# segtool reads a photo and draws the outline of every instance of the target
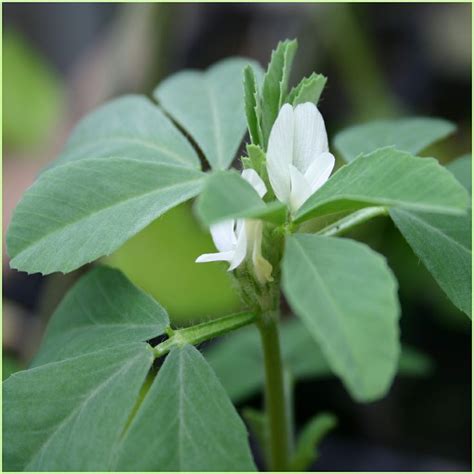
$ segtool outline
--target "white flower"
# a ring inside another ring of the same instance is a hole
[[[267,169],[270,182],[277,198],[290,207],[291,212],[295,213],[307,199],[327,181],[334,166],[335,160],[333,155],[328,152],[328,141],[324,121],[318,109],[314,104],[308,102],[298,105],[294,108],[289,104],[283,105],[273,126],[270,134],[267,155]]]
[[[195,261],[199,263],[218,261],[226,261],[230,263],[228,271],[232,271],[236,268],[244,261],[247,256],[251,257],[254,267],[255,274],[260,283],[264,283],[271,280],[272,265],[261,255],[261,248],[263,224],[261,221],[248,219],[240,219],[236,220],[232,219],[211,226],[210,229],[213,241],[219,252],[215,253],[201,255]],[[242,177],[249,182],[261,197],[265,195],[267,191],[265,184],[258,174],[252,169],[247,169],[242,172]]]

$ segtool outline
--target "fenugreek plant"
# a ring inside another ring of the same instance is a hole
[[[60,157],[42,173],[17,206],[8,231],[7,244],[12,268],[31,273],[69,272],[111,253],[168,210],[195,197],[194,214],[211,232],[217,252],[197,256],[196,264],[223,260],[240,293],[245,311],[183,328],[172,327],[165,308],[129,282],[119,271],[100,265],[92,269],[70,290],[51,318],[41,346],[29,369],[12,375],[3,385],[3,461],[5,470],[144,471],[249,471],[257,469],[249,444],[247,426],[254,435],[256,449],[270,470],[307,469],[314,460],[317,441],[335,424],[331,414],[316,414],[296,437],[292,421],[291,382],[305,376],[337,375],[356,402],[383,398],[403,360],[399,339],[397,283],[384,258],[364,244],[340,235],[375,216],[389,216],[453,303],[468,315],[471,307],[471,266],[469,193],[463,181],[470,166],[469,156],[453,162],[449,170],[434,159],[416,156],[427,146],[451,133],[455,127],[442,119],[419,118],[374,122],[343,131],[334,139],[334,148],[347,163],[334,172],[335,159],[329,148],[324,121],[317,105],[326,83],[324,75],[312,74],[290,89],[289,78],[297,41],[280,42],[265,73],[254,62],[240,58],[223,60],[204,72],[186,71],[171,76],[155,89],[154,102],[140,96],[125,96],[103,106],[79,122]],[[257,389],[264,385],[264,410],[245,412],[246,426],[231,401]],[[248,127],[249,134],[238,172],[227,169],[236,158]],[[198,344],[234,331],[202,356]],[[279,314],[283,295],[294,317]],[[200,171],[205,159],[207,172]]]

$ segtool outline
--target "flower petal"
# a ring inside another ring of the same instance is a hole
[[[308,102],[296,106],[294,112],[294,151],[293,162],[294,166],[304,174],[320,154],[328,151],[328,139],[323,118],[317,107],[312,103]]]
[[[262,179],[254,169],[244,169],[241,174],[242,178],[246,180],[257,192],[261,198],[266,194],[267,190],[265,183]]]
[[[224,221],[210,226],[210,230],[214,243],[216,247],[220,252],[224,252],[234,250],[236,243],[236,236],[234,230],[235,224],[235,220],[231,219],[231,220]]]
[[[288,166],[292,163],[293,157],[294,117],[293,107],[289,104],[285,104],[281,109],[275,121],[270,134],[266,158],[267,162],[267,169],[270,182],[277,198],[282,202],[289,203],[290,189],[290,178],[288,172]]]
[[[310,167],[305,174],[305,177],[310,186],[311,194],[317,191],[328,179],[333,169],[335,164],[335,158],[331,153],[327,152],[319,155],[314,162]]]
[[[234,251],[229,251],[227,252],[220,252],[216,253],[204,254],[200,255],[195,261],[197,263],[202,263],[218,261],[224,261],[231,262],[234,255]]]
[[[229,267],[228,271],[231,271],[238,267],[244,260],[246,256],[247,252],[247,244],[246,225],[245,221],[238,220],[237,223],[238,232],[237,233],[237,240],[234,251],[234,254]]]
[[[312,194],[310,186],[307,180],[303,174],[294,166],[290,165],[289,169],[290,173],[291,184],[290,205],[291,212],[295,213],[308,198]]]

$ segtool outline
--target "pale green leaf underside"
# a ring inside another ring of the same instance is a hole
[[[213,169],[226,169],[235,157],[246,130],[246,121],[244,108],[243,79],[243,71],[246,65],[251,64],[258,77],[261,70],[257,63],[243,58],[232,58],[218,62],[204,72],[198,71],[185,71],[175,74],[161,83],[155,90],[154,95],[164,109],[191,135],[202,150]]]
[[[159,163],[125,158],[109,158],[105,160],[100,158],[77,160],[54,168],[42,174],[36,182],[25,194],[15,210],[7,236],[7,246],[11,267],[31,273],[39,272],[46,274],[58,271],[69,272],[104,255],[108,255],[158,217],[169,209],[195,196],[200,191],[204,175],[198,171],[179,166],[171,166]]]
[[[322,187],[305,202],[295,217],[296,222],[301,222],[310,218],[332,213],[372,206],[381,206],[402,208],[416,211],[452,214],[461,214],[466,209],[468,202],[467,192],[456,180],[453,175],[433,159],[428,158],[420,159],[405,152],[390,147],[378,150],[368,155],[363,155],[338,170]]]
[[[171,351],[123,439],[116,466],[116,470],[147,471],[254,471],[255,469],[248,444],[246,429],[221,385],[210,367],[199,352],[192,346],[185,346]]]
[[[399,355],[399,345],[397,284],[384,259],[364,245],[350,240],[312,235],[299,234],[288,238],[282,267],[284,292],[295,314],[299,316],[320,347],[333,371],[340,377],[355,399],[367,401],[376,399],[386,393],[395,374]]]
[[[261,391],[264,384],[263,358],[258,330],[252,326],[240,330],[223,338],[205,350],[205,357],[213,368],[228,394],[234,403],[238,403]],[[284,361],[292,376],[296,381],[314,378],[325,378],[333,375],[317,343],[308,331],[298,319],[293,318],[280,324],[280,335]],[[427,374],[431,368],[431,362],[425,355],[407,347],[402,347],[402,351],[398,366],[398,374],[406,376],[422,376]]]
[[[72,358],[14,374],[3,383],[3,470],[48,471],[110,471],[113,454],[153,359],[152,351],[144,343],[133,343]]]
[[[455,131],[455,125],[443,119],[418,117],[402,119],[378,121],[352,127],[340,132],[334,140],[334,146],[346,161],[352,161],[361,154],[366,154],[387,146],[392,146],[415,155],[433,143],[446,137]]]
[[[98,267],[88,273],[69,291],[56,310],[51,318],[39,352],[33,362],[33,366],[54,362],[103,349],[133,342],[142,342],[163,334],[169,322],[167,313],[155,300],[133,285],[120,271],[105,267]]]
[[[124,157],[137,160],[200,169],[200,162],[196,153],[188,141],[184,136],[156,105],[143,96],[131,95],[112,100],[83,118],[75,128],[68,141],[64,150],[56,161],[51,165],[56,166],[73,160],[93,158]]]
[[[198,198],[196,204],[196,212],[201,221],[206,225],[210,225],[220,221],[241,217],[258,218],[279,224],[285,221],[286,215],[286,206],[278,202],[268,204],[264,202],[250,184],[234,171],[221,171],[209,175],[204,186],[203,191]]]
[[[391,209],[390,214],[396,225],[415,253],[421,260],[450,299],[456,306],[471,317],[472,268],[471,233],[471,210],[464,216],[449,216],[425,213],[417,213],[400,209]]]

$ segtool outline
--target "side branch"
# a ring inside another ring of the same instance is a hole
[[[170,337],[153,348],[156,359],[166,354],[174,347],[189,344],[195,345],[214,338],[252,323],[256,321],[257,316],[252,313],[244,312],[226,316],[196,325],[177,330],[173,330],[169,331]]]

